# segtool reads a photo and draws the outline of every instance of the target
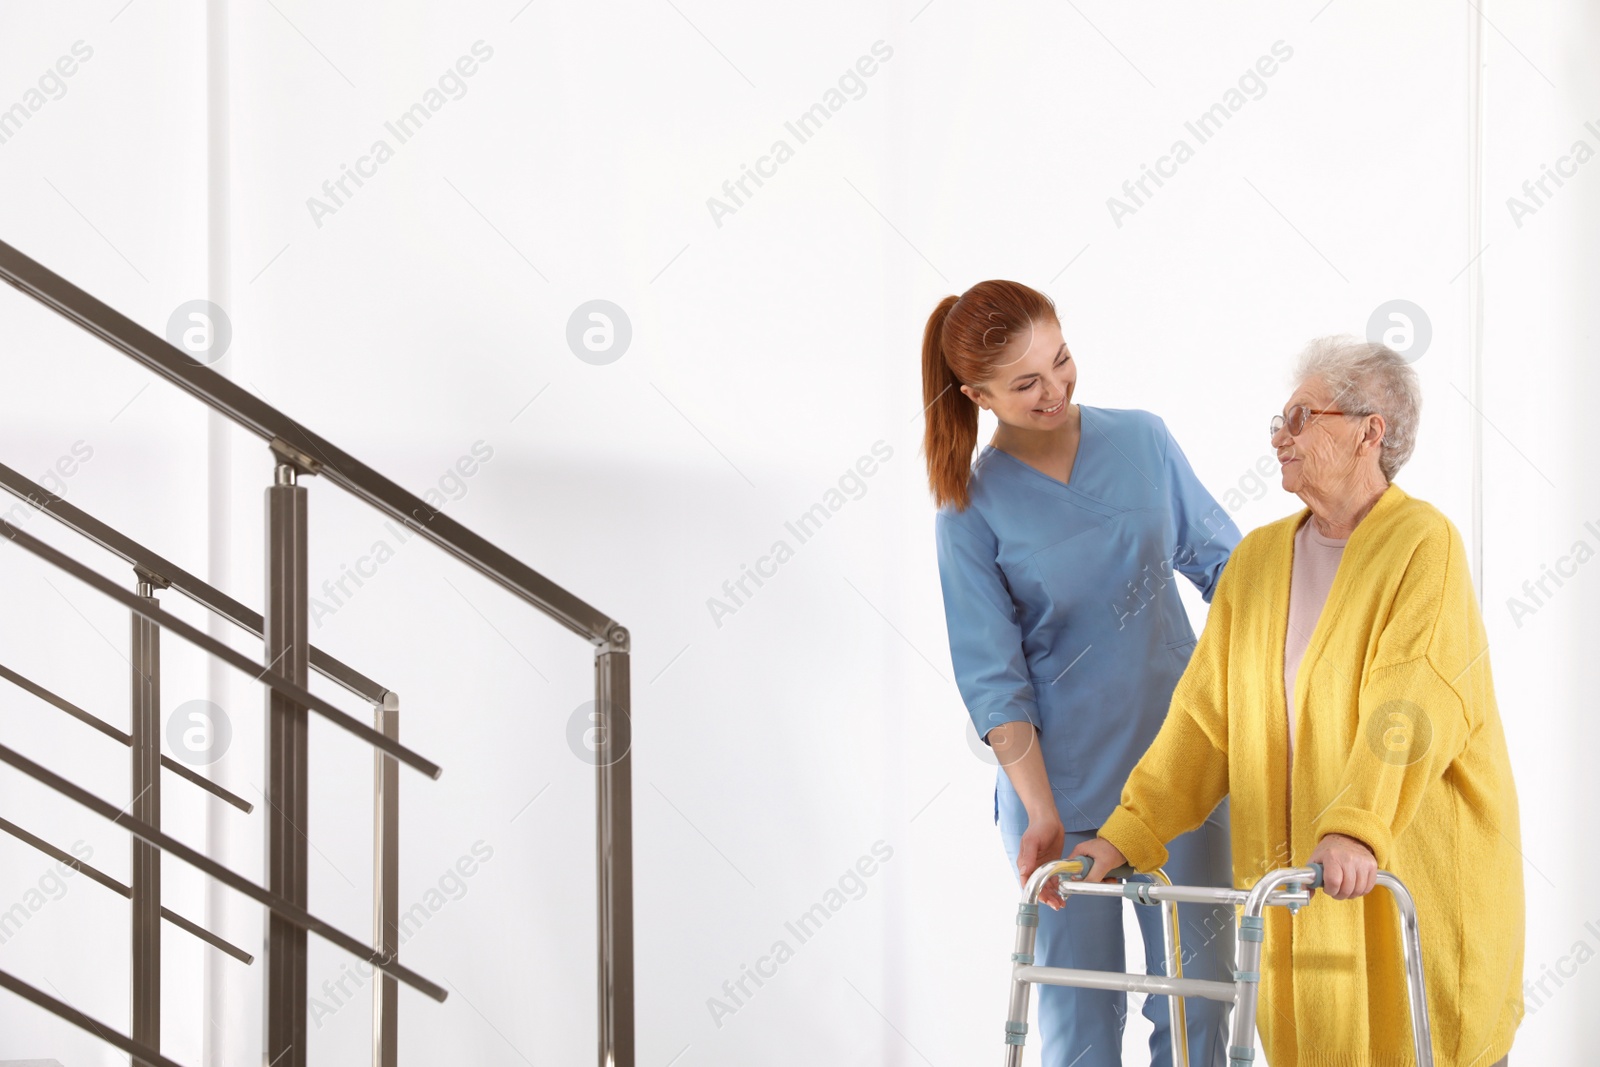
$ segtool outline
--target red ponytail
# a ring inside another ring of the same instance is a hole
[[[1028,335],[1034,323],[1059,323],[1051,298],[1019,283],[1001,280],[980,281],[960,297],[948,296],[940,300],[926,323],[923,345],[924,453],[936,508],[952,502],[961,511],[970,504],[968,484],[978,431],[978,406],[959,390],[962,384],[979,385],[990,379],[1008,342]]]

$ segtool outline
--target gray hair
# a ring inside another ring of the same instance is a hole
[[[1294,370],[1295,388],[1312,378],[1321,378],[1334,392],[1336,406],[1351,413],[1382,415],[1386,427],[1380,447],[1379,466],[1386,481],[1392,481],[1396,473],[1410,458],[1415,446],[1421,406],[1421,391],[1417,373],[1401,355],[1385,345],[1343,334],[1311,340],[1300,355]]]

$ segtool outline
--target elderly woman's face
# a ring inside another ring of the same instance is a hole
[[[1310,492],[1320,495],[1337,495],[1339,486],[1352,483],[1358,478],[1358,446],[1363,437],[1364,421],[1335,414],[1308,414],[1300,434],[1292,435],[1287,424],[1288,415],[1298,404],[1315,411],[1343,410],[1336,395],[1321,378],[1311,378],[1299,386],[1282,409],[1286,423],[1273,434],[1272,441],[1280,459],[1283,489],[1292,493]]]

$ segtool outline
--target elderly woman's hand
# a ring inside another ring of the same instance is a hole
[[[1098,836],[1081,842],[1073,849],[1068,858],[1086,857],[1091,860],[1091,869],[1083,880],[1093,882],[1104,881],[1109,872],[1127,863],[1123,853],[1109,841]]]
[[[1346,899],[1367,895],[1376,885],[1377,863],[1372,852],[1362,841],[1340,834],[1326,834],[1319,842],[1308,860],[1323,865],[1323,890],[1335,899]]]

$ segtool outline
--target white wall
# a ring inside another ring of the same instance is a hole
[[[1600,163],[1576,161],[1600,152],[1600,81],[1588,51],[1600,36],[1600,17],[1592,5],[1507,9],[1492,16],[1504,37],[1491,36],[1488,57],[1488,146],[1485,173],[1484,503],[1484,604],[1500,701],[1506,715],[1522,810],[1528,909],[1526,978],[1531,982],[1520,1049],[1537,1062],[1582,1062],[1578,1049],[1594,1044],[1600,977],[1586,962],[1600,949],[1600,912],[1584,891],[1600,873],[1591,839],[1597,788],[1592,762],[1600,741],[1590,709],[1600,672],[1594,652],[1600,625],[1600,575],[1591,559],[1600,547],[1600,484],[1588,455],[1584,411],[1600,384],[1592,356],[1600,315],[1593,298],[1597,276],[1595,235],[1600,229]],[[1544,584],[1551,595],[1530,599],[1522,585],[1542,579],[1547,565],[1571,576]],[[1542,204],[1525,195],[1522,183],[1542,178],[1545,168],[1574,175],[1535,190]],[[1512,597],[1535,613],[1512,609]]]
[[[1250,480],[1295,351],[1311,335],[1363,331],[1375,308],[1408,299],[1429,316],[1422,440],[1401,484],[1444,509],[1483,556],[1482,603],[1523,806],[1530,980],[1600,942],[1578,893],[1594,870],[1585,843],[1597,567],[1585,566],[1519,626],[1505,602],[1581,539],[1600,543],[1600,495],[1586,457],[1598,164],[1584,167],[1518,227],[1503,202],[1580,138],[1600,148],[1600,94],[1586,52],[1595,17],[1578,5],[1485,5],[1483,251],[1469,246],[1472,5],[1338,0],[1133,13],[1111,5],[912,3],[759,10],[728,4],[231,5],[221,141],[208,159],[206,6],[110,2],[72,10],[6,11],[0,40],[1,108],[81,38],[94,55],[0,150],[0,236],[158,333],[180,303],[212,294],[233,324],[223,372],[420,495],[481,441],[494,455],[447,492],[451,514],[633,630],[639,1063],[644,1064],[955,1064],[997,1055],[1014,891],[990,812],[993,769],[972,751],[946,648],[920,442],[918,344],[932,304],[987,277],[1014,277],[1053,295],[1080,366],[1080,400],[1160,412],[1218,498],[1237,488],[1245,530],[1299,508],[1299,500]],[[314,592],[382,540],[399,549],[313,639],[402,696],[404,739],[446,767],[438,783],[403,771],[403,902],[417,903],[476,842],[493,853],[404,948],[409,964],[454,989],[444,1006],[403,991],[402,1062],[585,1062],[593,1053],[592,769],[568,748],[568,725],[592,684],[589,647],[415,539],[403,545],[364,509],[311,478]],[[0,460],[35,477],[82,440],[94,453],[65,480],[67,498],[259,606],[266,449],[9,289]],[[11,611],[0,615],[0,661],[126,726],[125,613],[11,548],[0,555]],[[0,966],[119,1027],[127,1024],[125,904],[80,876],[0,947]],[[370,926],[369,752],[352,737],[314,727],[312,909],[358,935]],[[166,1048],[179,1062],[257,1063],[260,975],[168,931]],[[12,687],[0,688],[0,739],[121,804],[128,789],[123,751]],[[260,690],[167,640],[163,707],[209,696],[226,709],[235,737],[213,774],[260,803]],[[126,879],[127,836],[8,772],[0,775],[0,812]],[[1215,137],[1120,226],[1106,206],[1279,42],[1292,52]],[[1519,1035],[1517,1058],[1562,1064],[1596,1038],[1592,968],[1547,986]],[[163,814],[174,833],[259,878],[261,816],[213,810],[168,775]],[[6,994],[0,998],[0,1058],[51,1056],[75,1067],[123,1058]],[[173,905],[255,949],[260,909],[168,862]],[[634,338],[617,362],[591,366],[567,348],[568,316],[597,297],[625,309]],[[880,841],[893,853],[821,932],[802,945],[785,929]],[[371,1022],[364,990],[313,1028],[313,1063],[361,1062]],[[479,41],[493,53],[405,144],[385,129]],[[811,541],[785,530],[879,442],[893,453]],[[806,144],[785,129],[879,43],[889,55]],[[705,203],[781,137],[794,153],[720,226]],[[795,554],[720,626],[706,603],[782,538]],[[715,1020],[707,1002],[783,938],[796,950],[735,1014]],[[0,841],[0,908],[25,899],[52,864],[9,838]],[[382,137],[394,154],[320,220],[306,204]],[[312,986],[338,979],[347,956],[313,940]],[[33,518],[24,527],[98,565],[107,559]],[[1482,387],[1474,391],[1470,324],[1482,313]],[[232,532],[226,555],[207,548],[209,524]],[[222,175],[226,227],[206,223]]]

